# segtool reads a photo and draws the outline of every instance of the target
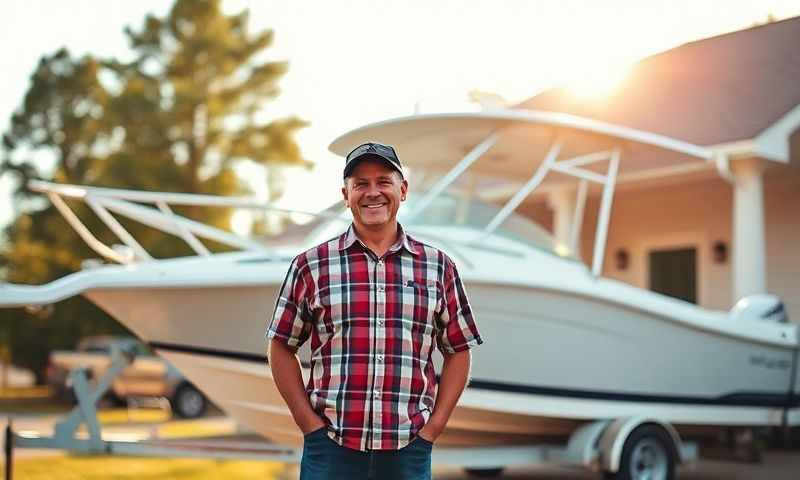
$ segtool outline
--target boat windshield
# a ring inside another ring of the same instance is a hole
[[[413,226],[427,227],[434,226],[458,226],[473,229],[479,234],[502,208],[474,198],[469,198],[450,192],[445,192],[436,197],[426,209],[409,222],[407,218],[419,197],[413,196],[405,202],[398,213],[398,221],[408,228],[413,230]],[[579,260],[580,259],[565,246],[558,244],[550,233],[529,218],[513,213],[495,230],[494,234],[522,243],[550,254]],[[306,238],[313,245],[338,234],[342,228],[342,221],[331,221],[321,217],[308,225],[294,228],[301,229],[306,235],[313,226],[313,233]],[[342,219],[349,218],[342,202],[338,203],[326,210],[331,213],[337,211],[342,212]]]
[[[468,198],[452,193],[442,193],[422,212],[413,219],[410,224],[403,219],[414,209],[414,203],[412,199],[408,200],[407,205],[398,212],[398,219],[401,224],[425,226],[435,225],[446,226],[450,225],[467,227],[480,231],[484,229],[500,210],[501,207],[473,198]],[[577,258],[566,246],[560,245],[548,231],[530,219],[513,212],[493,233],[528,245],[548,253],[562,257]]]

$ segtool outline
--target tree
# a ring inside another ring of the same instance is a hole
[[[31,78],[31,85],[23,100],[21,109],[12,115],[10,130],[4,136],[6,157],[2,166],[3,172],[17,174],[21,188],[28,180],[47,176],[33,159],[44,155],[55,161],[51,175],[55,181],[66,183],[88,183],[101,162],[98,152],[110,129],[103,121],[108,95],[98,80],[99,63],[90,55],[76,60],[63,48],[52,55],[42,57]],[[5,231],[9,244],[0,258],[8,280],[23,283],[40,283],[76,270],[81,262],[74,254],[89,254],[88,248],[84,246],[75,249],[75,243],[65,239],[63,221],[52,207],[44,209],[24,187],[16,193],[20,200],[33,207],[18,217]]]
[[[125,29],[135,58],[130,62],[86,56],[75,59],[64,49],[42,59],[31,78],[31,84],[19,109],[12,117],[10,130],[3,136],[4,156],[0,173],[15,174],[21,182],[17,196],[25,209],[6,230],[0,260],[6,282],[41,284],[79,269],[83,258],[95,256],[74,233],[65,233],[66,224],[54,208],[24,189],[29,178],[51,178],[57,182],[151,190],[228,195],[245,192],[245,186],[235,174],[235,162],[253,161],[267,168],[282,165],[309,165],[302,157],[293,135],[307,123],[295,117],[262,121],[265,105],[279,94],[278,82],[288,69],[287,63],[260,60],[261,54],[272,44],[273,31],[249,33],[247,11],[232,16],[221,13],[219,0],[194,1],[178,0],[165,18],[147,17],[140,29]],[[121,327],[81,298],[57,304],[49,319],[23,311],[0,311],[4,330],[9,328],[14,358],[41,371],[44,359],[38,344],[73,344],[78,334],[117,332]],[[192,253],[183,242],[122,218],[118,219],[155,258]],[[69,204],[89,228],[108,245],[119,242],[87,208],[77,204]],[[178,213],[227,228],[230,212],[178,209]],[[53,171],[44,171],[34,159],[44,156],[52,158]],[[21,329],[37,330],[39,335],[30,339]],[[22,354],[38,350],[34,355]]]
[[[118,110],[129,114],[135,111],[134,104],[144,99],[157,99],[163,112],[151,138],[159,138],[177,149],[171,152],[182,165],[182,190],[186,192],[203,192],[203,181],[213,183],[213,174],[204,179],[200,167],[216,164],[220,173],[235,159],[248,159],[264,165],[275,163],[300,165],[305,163],[292,136],[294,132],[306,125],[302,120],[291,118],[261,124],[256,120],[265,103],[279,95],[277,82],[286,72],[289,66],[284,62],[255,62],[257,54],[272,45],[273,31],[264,31],[252,37],[247,31],[248,12],[232,16],[221,15],[218,0],[201,1],[178,0],[167,18],[162,21],[150,15],[140,31],[126,30],[138,57],[132,64],[123,66],[117,71],[133,73],[134,93],[120,97],[127,107]],[[128,116],[126,122],[136,120]]]

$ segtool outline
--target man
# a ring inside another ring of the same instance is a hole
[[[431,479],[431,447],[443,430],[468,380],[471,360],[469,348],[482,344],[463,285],[452,260],[440,251],[407,235],[395,218],[400,205],[406,198],[408,185],[393,147],[369,142],[348,153],[344,170],[343,198],[353,217],[353,223],[344,234],[302,253],[293,260],[281,290],[267,335],[269,342],[269,362],[275,382],[304,438],[300,480],[333,479]],[[311,376],[305,388],[295,350],[311,338]],[[443,353],[444,361],[438,386],[431,355],[434,345]]]

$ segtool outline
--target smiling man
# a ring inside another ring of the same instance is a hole
[[[374,142],[356,147],[345,159],[343,195],[354,221],[344,234],[298,255],[291,264],[268,329],[270,364],[273,378],[305,439],[300,474],[301,480],[334,479],[431,479],[431,448],[441,434],[467,382],[471,363],[470,348],[482,343],[467,297],[453,261],[444,253],[409,236],[397,222],[396,215],[409,190],[394,148]],[[307,386],[303,385],[296,349],[311,338],[311,375]],[[443,353],[444,361],[438,386],[431,355],[435,346]]]

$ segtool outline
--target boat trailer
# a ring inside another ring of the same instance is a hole
[[[639,418],[597,420],[578,429],[571,435],[567,444],[448,448],[434,448],[432,459],[433,464],[460,467],[470,474],[483,477],[499,475],[507,466],[531,466],[545,463],[586,468],[599,473],[625,472],[631,461],[652,463],[653,468],[667,467],[672,469],[675,463],[686,463],[697,459],[698,449],[695,443],[682,442],[671,426],[653,419]],[[300,463],[302,449],[277,445],[262,441],[244,441],[233,439],[144,439],[136,440],[113,438],[112,434],[104,436],[97,415],[97,403],[111,387],[114,379],[134,359],[134,353],[114,346],[111,353],[112,364],[94,386],[89,383],[87,368],[75,369],[70,374],[77,402],[73,410],[55,425],[54,435],[48,436],[32,431],[15,431],[10,419],[5,430],[5,480],[13,480],[13,451],[18,448],[63,450],[70,453],[159,457],[180,457],[274,461],[290,464]],[[643,429],[669,440],[663,449],[652,451],[652,436],[640,435]],[[79,431],[84,424],[86,433]],[[631,438],[639,442],[632,445]]]

